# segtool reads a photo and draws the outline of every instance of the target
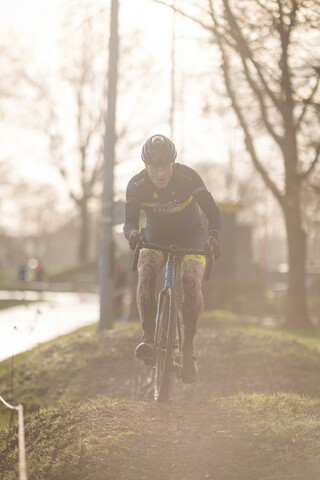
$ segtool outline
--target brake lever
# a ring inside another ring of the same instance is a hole
[[[135,272],[137,270],[137,266],[139,258],[139,256],[141,248],[143,248],[144,245],[148,245],[144,242],[146,242],[144,235],[144,229],[141,229],[140,233],[140,237],[136,245],[135,249],[133,253],[133,257],[131,269]]]
[[[206,254],[206,263],[204,275],[204,280],[207,281],[209,280],[212,267],[213,264],[215,264],[215,259],[213,251],[213,247],[207,244],[205,248]]]
[[[131,268],[134,273],[137,269],[137,266],[139,257],[140,249],[140,242],[138,242],[133,253],[133,257],[132,264]]]
[[[214,247],[212,246],[208,247],[210,248],[210,251],[212,260],[212,264],[215,265],[216,261],[214,251]]]

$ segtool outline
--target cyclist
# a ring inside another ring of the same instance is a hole
[[[140,240],[163,245],[177,244],[181,247],[195,249],[203,249],[207,241],[212,248],[216,260],[220,255],[220,243],[221,217],[219,209],[200,176],[191,167],[175,162],[177,154],[175,146],[165,135],[153,135],[144,143],[141,155],[145,168],[128,182],[126,196],[124,233],[133,251]],[[203,307],[203,299],[201,284],[205,266],[205,257],[197,255],[185,255],[181,261],[181,277],[183,290],[182,311],[184,334],[182,349],[182,380],[186,383],[193,383],[198,375],[198,368],[193,349],[193,342]],[[162,252],[144,248],[140,251],[138,269],[137,305],[143,331],[142,343],[136,347],[136,356],[142,360],[153,354],[153,346],[157,305],[156,296],[156,278],[166,259]],[[139,219],[141,209],[145,213],[146,221],[142,240],[139,231]],[[208,225],[205,225],[200,208],[206,217]]]

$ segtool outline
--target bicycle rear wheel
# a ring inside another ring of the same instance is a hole
[[[154,399],[158,402],[167,401],[170,396],[172,381],[174,370],[174,347],[176,331],[175,300],[173,292],[170,289],[161,293],[159,304],[157,325],[155,339],[156,363],[155,367],[154,390]]]

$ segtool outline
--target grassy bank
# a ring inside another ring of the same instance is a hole
[[[140,337],[138,324],[120,324],[112,331],[97,333],[95,326],[85,328],[15,357],[13,391],[11,381],[11,360],[0,363],[0,393],[15,403],[21,400],[27,403],[26,436],[29,475],[33,479],[63,480],[84,479],[112,479],[161,478],[191,480],[216,479],[258,480],[317,479],[320,471],[320,351],[320,335],[318,329],[290,333],[274,328],[266,328],[224,313],[207,313],[195,339],[201,377],[191,386],[176,385],[174,404],[158,405],[152,402],[151,370],[141,365],[134,357],[134,348]],[[0,434],[0,471],[4,472],[4,480],[17,478],[16,426],[6,431],[9,413],[0,408],[3,430]]]
[[[63,404],[58,407],[45,410],[28,419],[26,426],[26,439],[28,447],[28,467],[30,478],[37,480],[47,479],[62,480],[92,479],[97,480],[118,479],[131,480],[152,478],[156,480],[173,479],[257,480],[318,479],[320,465],[319,451],[320,443],[320,402],[291,394],[239,394],[231,397],[217,399],[201,404],[194,403],[158,405],[151,403],[126,400],[96,399],[73,404]],[[17,479],[15,431],[0,434],[0,468],[4,475],[4,480]]]

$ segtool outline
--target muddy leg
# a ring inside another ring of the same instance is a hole
[[[182,266],[181,276],[182,276],[183,293],[182,304],[182,313],[184,328],[184,338],[183,349],[186,350],[192,349],[193,340],[196,332],[198,323],[200,319],[203,310],[204,302],[201,288],[201,284],[204,271],[204,266],[201,262],[193,260],[187,260]]]
[[[138,276],[137,299],[137,305],[141,323],[144,333],[144,341],[153,339],[155,321],[157,306],[156,295],[155,291],[156,287],[156,279],[162,265],[162,259],[160,254],[151,250],[144,250],[140,253],[138,265]]]

